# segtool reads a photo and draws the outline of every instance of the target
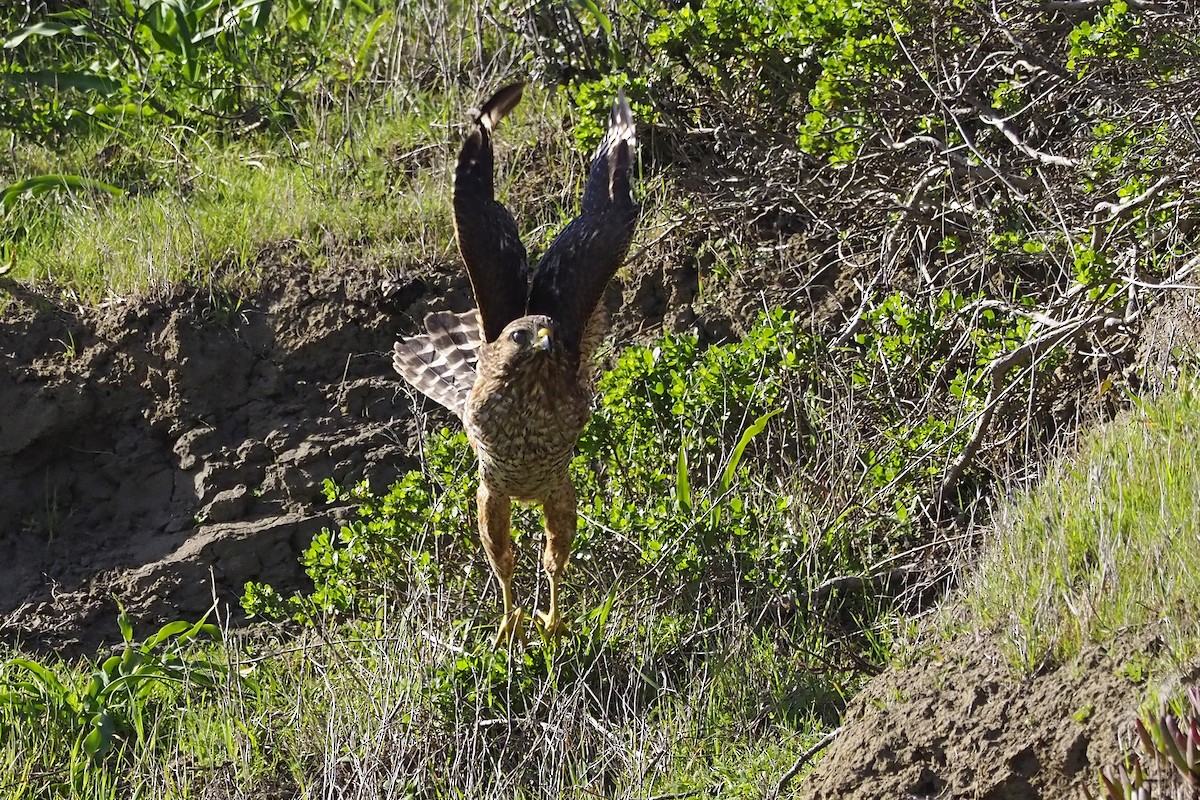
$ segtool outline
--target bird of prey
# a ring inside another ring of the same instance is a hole
[[[425,317],[426,333],[395,343],[393,361],[397,373],[419,390],[460,417],[479,464],[478,519],[481,541],[502,591],[504,610],[495,644],[523,638],[524,613],[513,597],[514,558],[510,533],[512,500],[541,503],[547,538],[542,561],[549,583],[549,609],[534,616],[547,635],[558,636],[566,630],[559,604],[559,588],[577,526],[576,495],[568,471],[574,448],[588,418],[592,396],[592,352],[608,326],[601,295],[627,254],[640,211],[631,194],[636,145],[634,120],[622,90],[613,104],[606,135],[593,156],[578,215],[563,229],[531,271],[513,216],[494,196],[492,136],[499,122],[521,99],[523,83],[502,87],[476,112],[458,157],[454,179],[453,208],[457,244],[471,283],[477,308],[464,313],[436,312]]]

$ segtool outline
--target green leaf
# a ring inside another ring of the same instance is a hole
[[[219,627],[207,622],[207,612],[202,618],[193,624],[181,621],[166,624],[154,637],[147,641],[147,646],[151,647],[172,636],[177,636],[178,643],[186,642],[202,634],[206,635],[216,640],[221,640],[221,632]]]
[[[378,32],[384,23],[390,20],[393,15],[390,10],[379,15],[369,29],[362,44],[359,48],[355,59],[354,82],[360,82],[365,75],[369,57],[374,45],[374,42]]]
[[[128,676],[136,673],[146,660],[141,650],[134,648],[127,648],[123,654],[119,666],[120,673],[124,676]]]
[[[44,666],[34,661],[19,657],[10,660],[7,665],[11,667],[19,667],[31,673],[38,681],[44,690],[48,690],[57,695],[63,695],[67,694],[67,689],[54,673]]]
[[[91,38],[96,35],[88,25],[78,25],[72,26],[61,23],[43,21],[22,28],[4,40],[4,48],[15,48],[31,36],[52,37],[62,33],[69,33],[74,36]]]
[[[167,639],[177,635],[192,628],[192,624],[186,621],[178,620],[163,625],[153,636],[146,640],[145,645],[146,648],[153,648]]]
[[[692,498],[689,479],[686,444],[681,444],[677,460],[676,483],[676,496],[680,505],[689,511],[692,507]]]
[[[597,3],[592,0],[575,0],[574,4],[585,9],[592,18],[603,31],[607,37],[611,37],[613,32],[612,24],[607,14],[602,11]]]
[[[107,678],[102,671],[97,670],[92,676],[84,693],[85,697],[94,700],[100,697],[107,683]]]
[[[256,29],[260,29],[265,28],[269,21],[274,5],[273,0],[264,0],[262,3],[257,0],[250,0],[250,4],[255,5],[251,14],[251,24]]]
[[[106,659],[101,666],[101,671],[105,678],[105,684],[106,686],[120,674],[120,667],[123,657],[120,655],[113,655]]]
[[[89,8],[77,8],[51,13],[46,16],[58,20],[88,20],[92,19],[92,14]]]
[[[732,484],[738,466],[746,448],[753,439],[764,430],[768,422],[774,417],[781,413],[783,409],[777,409],[761,416],[744,431],[737,444],[723,472],[720,484],[720,494],[724,494]]]
[[[123,606],[119,606],[119,613],[117,618],[117,622],[122,635],[123,641],[128,644],[133,641],[133,629],[131,619]]]
[[[106,709],[95,716],[92,721],[93,729],[85,738],[83,744],[84,751],[93,758],[104,755],[111,748],[112,740],[116,727],[115,721],[111,713]]]

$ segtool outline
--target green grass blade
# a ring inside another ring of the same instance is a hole
[[[0,210],[6,213],[25,195],[36,196],[52,191],[71,190],[100,191],[115,196],[123,195],[125,191],[120,188],[106,183],[76,175],[43,175],[16,182],[0,190]]]
[[[677,461],[676,486],[676,496],[680,505],[690,510],[692,506],[692,499],[688,469],[686,444],[681,444]]]
[[[732,453],[728,462],[723,472],[720,484],[720,494],[724,494],[732,484],[738,466],[746,448],[752,440],[764,430],[769,420],[781,413],[783,409],[777,409],[759,417],[744,431]]]

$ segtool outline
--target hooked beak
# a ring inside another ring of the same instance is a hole
[[[534,343],[534,347],[548,353],[552,346],[551,332],[547,327],[542,327],[537,332],[537,337]]]

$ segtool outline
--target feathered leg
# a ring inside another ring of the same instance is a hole
[[[570,480],[566,481],[552,493],[543,499],[543,510],[545,518],[546,544],[543,556],[543,565],[549,582],[549,611],[536,613],[535,618],[547,635],[556,637],[566,633],[568,629],[561,616],[559,605],[559,582],[568,562],[577,524],[576,494]]]
[[[509,644],[514,641],[524,642],[523,610],[514,603],[512,584],[514,569],[514,558],[511,535],[511,499],[507,496],[489,490],[485,483],[481,481],[477,494],[480,536],[490,563],[502,590],[504,611],[499,629],[493,643],[495,647]]]

